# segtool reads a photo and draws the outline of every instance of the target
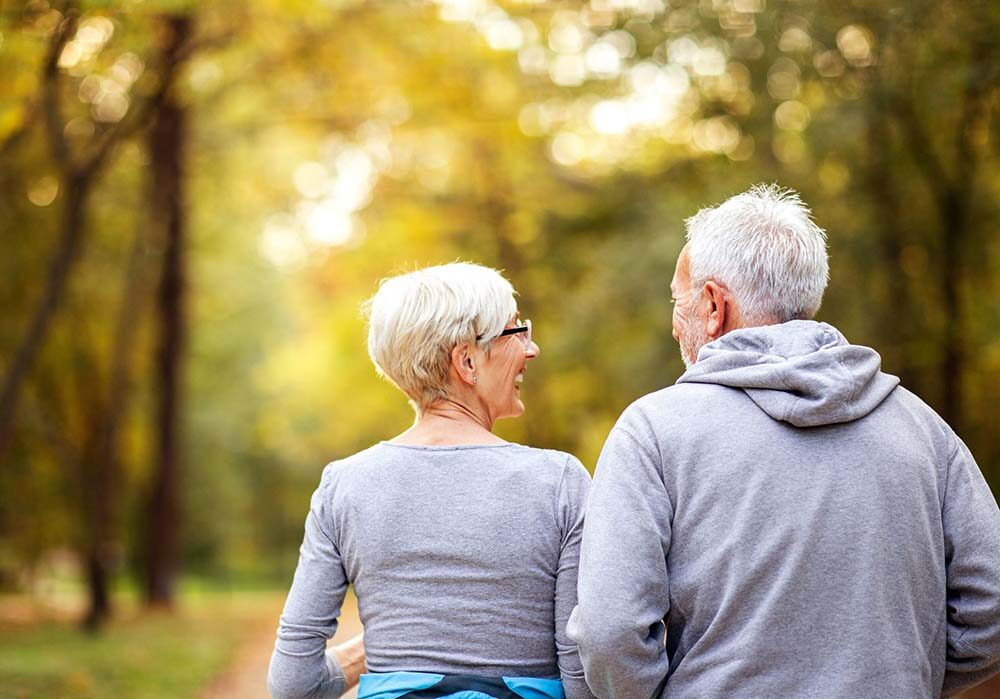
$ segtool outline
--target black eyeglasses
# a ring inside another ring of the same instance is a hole
[[[522,334],[520,338],[519,338],[526,349],[530,348],[532,340],[532,325],[531,320],[524,320],[522,325],[504,329],[497,337],[501,337],[511,335]],[[483,336],[478,336],[476,340],[481,340]]]

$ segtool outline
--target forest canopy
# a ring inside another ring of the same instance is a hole
[[[0,372],[0,584],[22,587],[53,552],[74,552],[90,579],[95,620],[107,611],[107,578],[133,573],[153,602],[170,603],[177,570],[286,579],[294,561],[307,501],[324,464],[404,430],[413,416],[401,393],[377,377],[366,353],[360,305],[387,275],[429,264],[470,259],[505,271],[543,351],[523,387],[528,414],[499,428],[505,438],[576,453],[590,469],[620,410],[642,394],[672,383],[684,369],[670,329],[669,283],[689,215],[762,181],[798,190],[828,235],[832,279],[818,317],[881,353],[884,367],[937,410],[968,444],[996,491],[1000,486],[995,395],[1000,375],[998,108],[1000,5],[983,1],[667,0],[364,2],[134,0],[0,3]]]

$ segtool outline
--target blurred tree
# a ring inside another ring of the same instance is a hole
[[[940,410],[967,440],[996,487],[1000,480],[993,399],[1000,365],[997,294],[997,68],[997,8],[982,2],[795,2],[788,0],[592,0],[584,2],[220,2],[198,6],[197,33],[172,53],[162,16],[192,14],[190,2],[80,3],[76,12],[38,0],[0,18],[0,93],[0,227],[7,256],[0,260],[4,389],[21,407],[0,471],[0,488],[26,497],[0,500],[0,568],[36,564],[47,550],[72,545],[93,562],[128,547],[149,590],[168,599],[175,568],[167,562],[153,575],[154,558],[178,556],[186,571],[289,576],[308,498],[324,463],[403,430],[412,416],[401,395],[376,377],[366,354],[359,306],[384,276],[419,265],[469,258],[507,270],[543,349],[523,388],[529,414],[500,428],[511,439],[573,451],[591,466],[613,421],[630,400],[673,381],[683,369],[669,328],[668,286],[687,216],[759,181],[777,181],[800,191],[830,235],[832,281],[821,316],[883,353],[884,365]],[[108,148],[83,188],[68,175]],[[62,140],[73,170],[58,166]],[[193,462],[178,479],[182,454]]]
[[[535,37],[526,31],[518,54],[522,68],[552,82],[550,95],[582,94],[560,111],[551,109],[554,97],[529,104],[521,114],[522,125],[549,138],[554,159],[581,173],[606,173],[610,167],[635,172],[655,187],[655,168],[670,171],[684,159],[702,176],[670,183],[694,202],[714,202],[755,180],[775,180],[794,187],[816,206],[819,222],[831,229],[835,273],[825,315],[886,353],[886,366],[931,402],[957,431],[973,442],[988,471],[996,467],[996,445],[982,438],[990,429],[981,391],[974,400],[964,396],[973,376],[998,376],[990,351],[996,307],[971,326],[969,301],[988,297],[992,277],[978,256],[979,274],[972,273],[970,251],[988,248],[997,214],[990,176],[996,160],[994,109],[1000,63],[995,40],[1000,19],[995,5],[981,2],[847,3],[720,0],[674,2],[590,2],[574,8],[544,4],[513,8],[544,27]],[[837,286],[864,287],[872,300],[864,314],[844,314]],[[489,38],[499,19],[472,12],[463,18]]]
[[[59,246],[51,264],[45,289],[26,333],[5,375],[0,427],[0,453],[7,447],[19,392],[66,290],[72,268],[80,255],[88,225],[88,200],[114,148],[140,130],[161,107],[175,71],[185,57],[183,52],[175,50],[159,65],[158,82],[151,87],[148,97],[129,113],[127,102],[112,114],[96,113],[100,120],[111,123],[81,155],[75,154],[69,138],[82,117],[63,118],[62,72],[76,65],[81,49],[73,44],[85,40],[80,34],[80,10],[72,2],[61,10],[48,10],[56,18],[43,66],[38,102],[43,105],[45,132],[53,158],[61,175],[58,191],[66,193]],[[133,246],[111,349],[107,385],[98,379],[85,379],[93,388],[79,391],[88,398],[81,411],[89,425],[69,460],[80,468],[81,555],[85,563],[90,603],[83,621],[86,628],[97,628],[110,613],[109,568],[114,549],[113,522],[115,518],[118,474],[118,431],[128,392],[129,358],[132,352],[143,243],[140,226]],[[9,152],[29,129],[26,121],[5,142],[5,150]],[[124,65],[125,79],[134,83],[141,69],[132,58],[131,74]],[[82,28],[92,36],[99,31],[112,32],[92,20]]]
[[[60,176],[60,188],[65,194],[59,243],[50,264],[43,293],[33,314],[28,328],[3,376],[0,392],[0,459],[8,446],[21,387],[49,329],[51,321],[62,300],[72,269],[79,256],[86,229],[86,204],[94,184],[116,145],[143,126],[166,94],[164,82],[141,107],[127,114],[105,114],[103,121],[112,122],[94,137],[81,154],[74,153],[66,134],[70,130],[70,122],[63,117],[62,98],[62,69],[74,65],[74,56],[79,53],[67,50],[71,39],[76,35],[79,22],[79,10],[75,3],[69,2],[62,11],[52,10],[45,14],[55,14],[57,25],[52,34],[44,61],[37,102],[41,105],[48,145]],[[29,122],[25,121],[7,141],[13,144],[18,140]]]
[[[158,426],[156,455],[150,500],[149,542],[147,551],[146,586],[147,602],[152,605],[168,607],[172,605],[177,565],[179,522],[179,486],[182,458],[178,433],[182,400],[182,356],[184,352],[186,317],[185,308],[187,265],[187,209],[184,167],[187,137],[187,110],[169,88],[155,115],[148,137],[152,178],[151,224],[162,231],[164,247],[157,309],[160,332],[160,344],[157,357]],[[175,67],[193,32],[191,16],[183,14],[164,16],[161,33],[163,63]]]

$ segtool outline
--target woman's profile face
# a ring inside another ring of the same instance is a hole
[[[520,396],[521,383],[524,380],[528,361],[538,356],[540,349],[534,341],[525,342],[529,336],[525,333],[516,333],[499,337],[493,340],[488,354],[484,354],[478,375],[477,392],[486,405],[493,419],[520,416],[525,411]],[[516,317],[504,326],[510,328],[521,326],[521,322]]]

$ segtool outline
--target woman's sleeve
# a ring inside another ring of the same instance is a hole
[[[268,688],[273,699],[335,699],[345,691],[344,674],[332,655],[326,653],[326,641],[334,636],[348,583],[332,527],[332,519],[329,514],[332,465],[325,469],[320,485],[312,496],[311,505],[305,524],[305,533],[293,582],[282,613],[268,675]]]
[[[555,587],[555,639],[558,663],[566,699],[595,699],[587,685],[577,646],[567,635],[566,626],[577,601],[577,575],[585,508],[590,485],[590,476],[580,462],[572,456],[568,456],[559,492],[559,512],[562,534],[561,549]]]

